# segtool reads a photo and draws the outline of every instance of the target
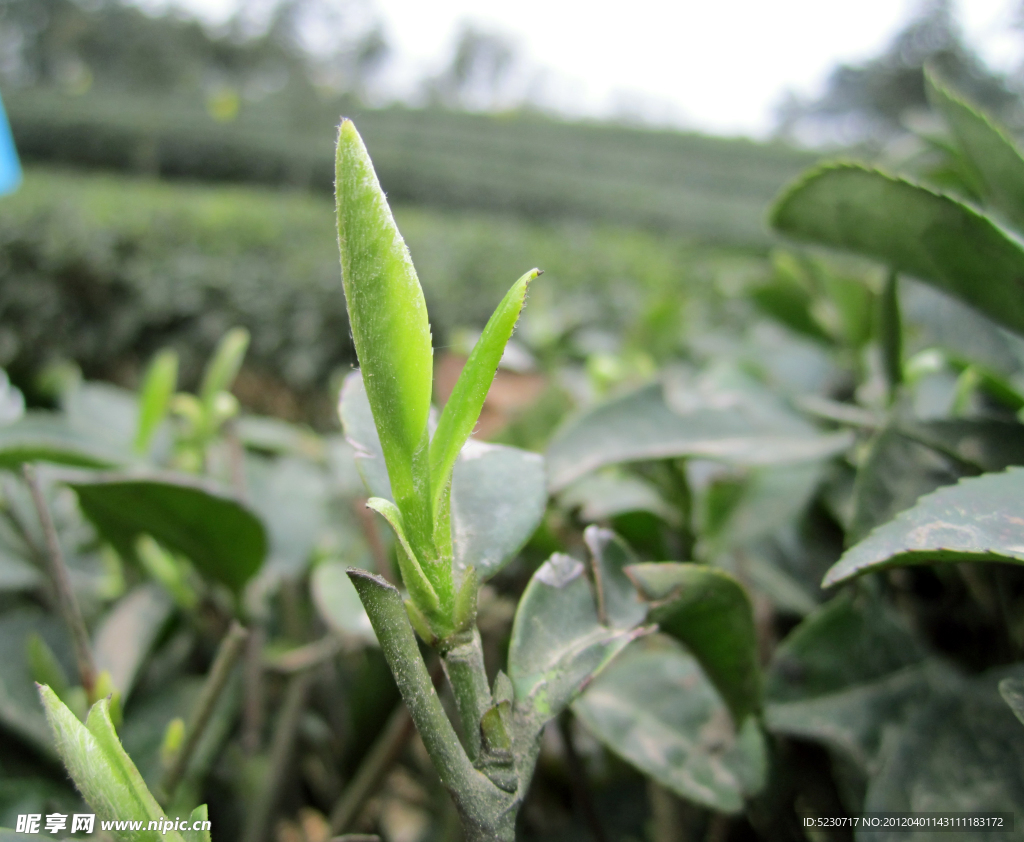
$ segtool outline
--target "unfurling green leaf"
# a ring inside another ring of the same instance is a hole
[[[173,350],[165,349],[156,355],[148,368],[139,397],[139,410],[136,435],[134,445],[135,452],[141,454],[146,452],[154,434],[166,415],[177,384],[178,366],[178,356]]]
[[[199,394],[199,398],[208,419],[212,419],[217,409],[216,402],[219,394],[229,391],[240,369],[250,341],[250,335],[246,329],[238,327],[231,330],[223,336],[205,370]]]
[[[426,575],[414,550],[407,539],[402,513],[393,503],[382,498],[370,498],[366,505],[383,516],[391,526],[399,542],[398,560],[404,583],[416,605],[429,615],[439,610],[441,603],[438,594]]]
[[[684,643],[695,656],[728,705],[736,724],[741,726],[747,715],[761,709],[761,683],[752,606],[744,588],[724,571],[697,564],[661,562],[637,564],[627,567],[627,573],[643,596],[653,603],[647,619],[658,623],[661,630]]]
[[[96,813],[99,820],[137,820],[147,826],[149,821],[165,818],[163,811],[146,786],[141,775],[119,742],[108,712],[106,699],[102,699],[94,705],[84,726],[61,702],[48,686],[40,686],[40,694],[59,754],[76,786]],[[127,842],[157,842],[162,839],[168,842],[183,842],[182,837],[172,829],[163,835],[159,830],[115,831],[114,836]]]
[[[523,308],[529,283],[541,273],[535,268],[524,274],[512,287],[494,311],[472,351],[442,412],[430,446],[430,468],[434,516],[441,507],[440,498],[448,486],[453,468],[461,450],[476,424],[506,346]]]
[[[833,164],[813,170],[787,189],[771,210],[771,223],[779,232],[801,240],[850,251],[882,261],[895,271],[910,274],[962,300],[1005,327],[1024,334],[1024,249],[988,218],[962,202],[899,178],[856,164]]]
[[[407,248],[397,228],[364,145],[352,122],[344,119],[339,130],[336,163],[337,221],[342,274],[350,325],[368,399],[378,431],[395,501],[404,515],[411,545],[419,552],[431,547],[432,517],[430,499],[428,456],[428,423],[432,385],[432,345],[425,300]]]

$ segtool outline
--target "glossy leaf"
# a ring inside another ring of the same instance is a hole
[[[313,570],[310,582],[311,595],[320,615],[330,628],[339,633],[353,636],[371,643],[376,643],[376,639],[372,626],[355,589],[347,574],[348,565],[338,562],[328,562],[317,565]]]
[[[177,386],[178,356],[173,350],[165,349],[157,354],[150,364],[144,379],[139,396],[138,419],[134,444],[135,453],[145,453],[157,428],[164,419],[168,410],[171,398]]]
[[[847,434],[820,434],[812,425],[778,405],[778,401],[750,388],[718,388],[713,382],[701,381],[693,388],[675,389],[671,405],[661,384],[653,384],[600,405],[567,423],[554,437],[547,451],[550,490],[557,492],[589,472],[605,466],[624,462],[683,457],[697,457],[748,465],[764,465],[821,459],[845,450],[851,440]]]
[[[474,429],[503,354],[524,305],[529,284],[541,273],[533,268],[521,277],[512,287],[491,316],[468,358],[441,414],[430,445],[430,475],[435,514],[440,508],[440,496],[448,485],[455,462]]]
[[[164,590],[157,585],[149,584],[139,586],[121,598],[102,620],[93,636],[93,651],[97,670],[108,671],[113,685],[121,695],[122,704],[126,701],[133,687],[138,673],[163,627],[172,614],[173,603]]]
[[[788,188],[772,209],[771,224],[782,233],[801,240],[851,251],[882,261],[895,271],[905,272],[930,283],[966,302],[1002,325],[1024,334],[1024,249],[986,217],[961,202],[904,180],[856,164],[838,164],[817,168]]]
[[[751,603],[743,587],[724,571],[697,564],[664,562],[636,564],[627,568],[627,573],[643,597],[652,603],[647,620],[658,623],[660,630],[685,644],[694,655],[727,704],[736,723],[741,724],[748,715],[761,709],[760,672],[757,657],[757,640]]]
[[[823,585],[831,586],[862,574],[900,565],[963,561],[998,561],[1019,564],[1024,563],[1024,520],[1021,516],[1019,501],[1024,493],[1024,468],[1010,468],[1007,472],[963,479],[957,485],[944,487],[919,499],[914,506],[876,529],[865,539],[848,550],[826,575]]]
[[[365,147],[351,120],[343,120],[339,131],[336,164],[337,221],[342,273],[351,330],[368,398],[378,432],[396,503],[409,521],[412,544],[418,548],[419,536],[431,527],[427,457],[427,429],[432,387],[432,345],[425,301],[408,250],[396,226]]]
[[[464,445],[453,472],[451,506],[451,522],[455,570],[474,567],[481,581],[486,581],[506,565],[531,537],[543,517],[547,501],[544,461],[540,455],[508,446],[493,445],[471,440]]]
[[[201,573],[239,591],[262,565],[267,549],[266,535],[260,519],[246,506],[209,485],[175,474],[143,476],[125,475],[78,475],[68,483],[77,493],[82,510],[102,534],[126,557],[131,556],[135,540],[140,534],[148,534],[169,549],[186,555]]]
[[[692,656],[675,648],[629,649],[602,673],[573,705],[574,713],[602,743],[648,776],[688,801],[728,814],[742,811],[745,798],[756,793],[764,784],[767,768],[767,750],[757,722],[749,717],[738,734],[733,727],[725,705]]]
[[[641,628],[623,629],[606,626],[600,622],[597,605],[582,563],[568,556],[556,553],[534,573],[518,606],[513,624],[508,660],[508,673],[515,691],[517,717],[523,722],[529,740],[574,700],[586,684],[610,662],[630,641],[647,631]]]
[[[164,813],[149,791],[137,769],[120,744],[110,719],[105,698],[94,704],[85,726],[71,713],[48,687],[42,686],[40,693],[58,751],[71,777],[87,802],[96,812],[97,820],[136,820],[146,822],[164,818]],[[161,838],[182,842],[180,835],[171,829],[166,835],[158,831],[111,831],[117,839],[156,842]]]
[[[927,91],[929,100],[943,115],[961,152],[982,186],[985,199],[1018,229],[1024,229],[1024,158],[1010,136],[987,117],[954,93],[932,73],[927,75]]]

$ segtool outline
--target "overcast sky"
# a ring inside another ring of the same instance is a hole
[[[808,95],[819,91],[835,63],[862,60],[877,53],[917,9],[920,0],[640,0],[599,3],[576,0],[368,0],[381,20],[394,53],[387,80],[395,94],[410,96],[415,81],[445,65],[461,27],[466,23],[508,36],[516,45],[545,104],[576,115],[603,116],[638,112],[651,119],[717,133],[763,136],[771,129],[773,110],[788,89]],[[971,41],[995,67],[1008,68],[1021,63],[1024,34],[1010,32],[1013,11],[1020,0],[957,0],[961,21]],[[240,0],[139,0],[152,7],[175,1],[215,21],[226,17]]]

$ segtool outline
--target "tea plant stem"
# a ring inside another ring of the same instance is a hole
[[[558,720],[559,731],[565,751],[566,761],[575,800],[595,842],[607,842],[608,838],[605,833],[596,809],[589,787],[587,786],[585,769],[573,742],[571,730],[572,718],[566,711]]]
[[[481,637],[475,623],[471,629],[459,635],[456,642],[442,654],[442,661],[446,674],[453,690],[457,708],[463,728],[466,750],[471,760],[477,760],[481,750],[481,721],[485,713],[493,704],[485,670]]]
[[[23,465],[23,473],[44,533],[47,550],[46,556],[51,580],[55,588],[59,610],[68,626],[73,640],[80,679],[88,697],[92,702],[97,673],[87,630],[74,594],[54,523],[45,499],[34,468],[29,465]]]
[[[398,758],[413,732],[413,721],[404,703],[399,703],[390,716],[383,730],[363,760],[354,776],[331,811],[329,822],[331,832],[335,834],[342,833],[356,820],[366,800],[379,785],[385,774]]]
[[[165,797],[165,803],[170,803],[212,715],[216,704],[244,647],[249,632],[235,620],[220,645],[188,723],[181,748],[174,758],[161,783],[161,789]]]
[[[266,633],[262,627],[256,626],[251,631],[246,643],[243,666],[244,699],[242,714],[242,736],[241,740],[243,749],[250,756],[259,750],[262,738],[265,698],[263,651]]]
[[[379,577],[360,569],[350,567],[348,574],[360,597],[403,698],[442,783],[452,796],[462,820],[466,842],[514,842],[514,822],[519,796],[498,789],[487,777],[474,768],[444,711],[419,650],[404,604],[398,590]]]
[[[262,842],[266,835],[267,828],[283,784],[287,776],[294,742],[312,679],[312,672],[306,671],[294,675],[288,683],[284,702],[279,713],[272,740],[268,768],[263,786],[256,800],[242,835],[243,842]]]

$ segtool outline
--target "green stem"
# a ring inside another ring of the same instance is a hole
[[[93,699],[97,673],[87,630],[74,593],[55,527],[35,470],[31,465],[23,465],[23,473],[42,527],[47,549],[46,556],[50,577],[54,587],[60,612],[68,626],[72,636],[81,683],[91,703]]]
[[[348,574],[360,597],[403,698],[442,783],[452,796],[462,820],[466,842],[514,842],[515,817],[521,798],[519,793],[508,793],[498,788],[484,775],[474,768],[443,709],[422,657],[400,593],[383,579],[359,568],[349,568]]]
[[[453,644],[442,654],[442,662],[453,692],[464,734],[466,749],[471,760],[476,761],[481,752],[481,722],[485,713],[493,704],[484,664],[481,636],[474,622],[470,629],[456,636]]]
[[[245,628],[235,620],[221,643],[190,718],[181,749],[176,754],[161,783],[161,789],[165,796],[165,803],[171,803],[178,785],[183,776],[213,713],[216,704],[244,647],[248,634]]]

